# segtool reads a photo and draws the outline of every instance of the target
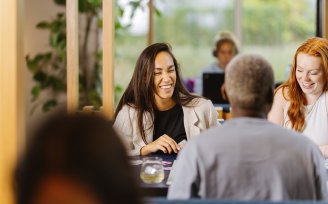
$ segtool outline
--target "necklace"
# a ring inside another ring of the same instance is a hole
[[[309,115],[311,113],[317,102],[317,100],[314,104],[310,105],[306,105],[306,107],[304,104],[304,107],[306,115]]]
[[[305,111],[303,111],[307,114],[305,115],[309,115],[312,111],[318,102],[320,98],[323,93],[320,94],[320,95],[313,104],[309,105],[303,105]]]

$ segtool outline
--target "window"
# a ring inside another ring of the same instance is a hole
[[[163,41],[168,42],[173,46],[173,50],[181,64],[182,73],[184,77],[194,77],[199,73],[202,67],[214,61],[211,52],[213,48],[213,38],[218,31],[228,30],[234,32],[240,39],[242,53],[258,53],[265,57],[273,66],[275,73],[276,81],[282,81],[286,79],[286,69],[291,62],[297,47],[307,38],[315,35],[315,26],[316,0],[299,0],[296,5],[294,1],[278,0],[237,0],[233,1],[229,0],[218,1],[214,0],[201,1],[195,0],[166,0],[157,2],[157,6],[163,14],[155,20],[155,41]]]
[[[276,81],[284,81],[289,73],[288,68],[291,63],[297,47],[307,38],[315,36],[316,29],[315,28],[316,24],[315,20],[316,2],[315,0],[299,0],[296,5],[294,1],[276,0],[270,0],[266,1],[260,0],[243,0],[242,7],[242,36],[243,52],[260,54],[266,58],[272,65],[274,69]]]
[[[155,31],[154,42],[167,42],[171,44],[174,52],[180,65],[181,71],[184,78],[193,78],[198,75],[203,67],[211,63],[215,60],[212,55],[213,46],[213,38],[219,31],[228,30],[234,32],[239,38],[241,46],[241,53],[255,53],[260,54],[266,58],[273,66],[275,73],[276,81],[284,81],[286,78],[286,71],[291,62],[296,49],[303,41],[309,37],[315,36],[316,28],[316,0],[298,0],[296,4],[294,1],[278,0],[205,0],[201,1],[197,0],[155,0],[155,5],[162,15],[155,17]],[[116,49],[115,78],[116,84],[121,86],[124,90],[131,77],[137,58],[141,52],[147,45],[148,19],[148,14],[147,1],[145,1],[144,9],[140,9],[135,15],[132,22],[132,27],[127,31],[116,37]]]

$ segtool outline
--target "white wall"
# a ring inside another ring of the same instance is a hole
[[[50,20],[54,18],[58,12],[65,12],[65,7],[60,7],[55,4],[53,0],[25,0],[24,37],[24,57],[28,54],[32,57],[37,53],[44,52],[49,50],[48,39],[49,33],[45,30],[40,30],[35,27],[38,22],[45,20]],[[32,106],[31,99],[31,95],[30,91],[33,86],[33,80],[31,74],[25,64],[25,70],[24,76],[26,76],[25,82],[26,84],[25,89],[26,109],[27,132],[30,132],[38,123],[43,116],[44,118],[44,114],[39,108],[31,117],[30,110]]]

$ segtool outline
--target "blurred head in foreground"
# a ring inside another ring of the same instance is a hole
[[[55,203],[66,204],[94,204],[117,203],[140,203],[138,191],[133,176],[124,147],[117,135],[112,128],[112,123],[98,116],[90,115],[56,115],[44,123],[32,138],[31,142],[17,167],[15,177],[15,187],[17,202],[19,204],[50,204]]]

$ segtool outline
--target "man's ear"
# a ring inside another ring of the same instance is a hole
[[[222,97],[224,100],[229,101],[228,96],[226,92],[225,83],[223,83],[220,89]]]

